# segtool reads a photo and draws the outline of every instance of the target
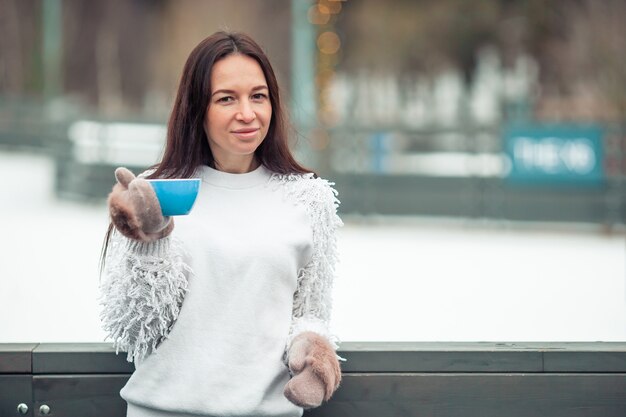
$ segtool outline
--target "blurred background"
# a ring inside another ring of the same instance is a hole
[[[333,328],[341,340],[512,341],[626,341],[626,181],[626,2],[619,0],[234,0],[230,1],[202,0],[0,0],[0,173],[2,177],[0,254],[0,342],[103,342],[98,315],[98,259],[108,221],[105,199],[114,182],[113,168],[124,165],[138,172],[157,162],[163,149],[167,120],[185,58],[198,42],[218,29],[248,32],[264,47],[274,66],[293,125],[293,146],[300,161],[337,185],[345,227],[339,233],[340,263],[335,287]]]

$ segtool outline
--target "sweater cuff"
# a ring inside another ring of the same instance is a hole
[[[286,346],[284,358],[286,365],[288,362],[289,350],[290,350],[293,340],[300,334],[304,332],[309,331],[316,333],[328,340],[333,349],[337,350],[338,348],[339,339],[334,335],[329,332],[327,324],[322,320],[316,318],[306,317],[302,317],[297,319],[293,322],[290,334]],[[345,359],[337,355],[338,360],[345,361]]]
[[[171,246],[171,238],[172,237],[168,236],[152,242],[143,242],[130,239],[127,239],[126,246],[126,250],[141,255],[159,257],[163,257],[168,254]]]

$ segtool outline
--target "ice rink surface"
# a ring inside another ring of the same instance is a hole
[[[624,235],[605,235],[591,227],[562,228],[469,222],[464,220],[359,218],[346,216],[338,237],[341,260],[334,291],[333,331],[344,341],[371,340],[390,341],[626,341],[626,248]],[[0,151],[0,175],[3,179],[0,218],[4,228],[0,242],[0,342],[101,342],[105,339],[98,319],[98,261],[107,219],[106,206],[56,200],[53,194],[54,163],[47,157]]]

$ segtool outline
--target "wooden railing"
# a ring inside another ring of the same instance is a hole
[[[558,417],[626,417],[626,342],[563,343],[408,343],[344,342],[339,353],[348,360],[342,364],[343,382],[331,401],[316,409],[307,411],[304,416],[345,417],[427,417],[514,417],[519,416]],[[109,344],[25,344],[0,344],[0,416],[124,417],[127,406],[118,394],[135,368],[126,361],[124,354],[116,355]],[[18,412],[19,404],[25,414]]]

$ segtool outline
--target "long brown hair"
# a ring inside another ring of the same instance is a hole
[[[258,44],[249,36],[243,33],[219,31],[202,40],[191,52],[185,64],[168,124],[166,144],[162,160],[152,167],[154,171],[146,178],[190,178],[200,165],[216,166],[204,128],[204,122],[211,95],[211,71],[216,62],[232,54],[241,54],[255,59],[263,71],[268,87],[272,110],[270,125],[266,136],[254,153],[260,163],[273,172],[283,174],[312,172],[299,164],[294,158],[290,150],[286,116],[280,100],[279,88],[274,71],[266,55]],[[101,254],[100,272],[102,272],[113,225],[110,223],[105,237]]]

